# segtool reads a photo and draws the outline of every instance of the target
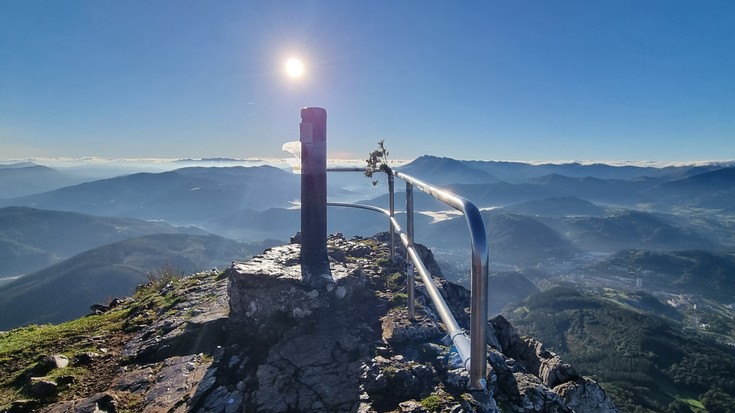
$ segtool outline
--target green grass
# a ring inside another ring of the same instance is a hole
[[[390,303],[392,307],[406,307],[408,303],[408,295],[404,293],[396,293],[390,298],[389,303]]]
[[[63,349],[65,355],[70,356],[81,351],[89,350],[91,346],[83,340],[78,339],[92,334],[101,335],[113,330],[119,330],[126,311],[122,310],[114,310],[104,314],[85,317],[57,325],[32,325],[12,330],[0,337],[0,366],[13,360],[24,359],[51,351]]]
[[[436,412],[440,410],[443,403],[442,398],[437,395],[432,394],[425,398],[421,400],[421,405],[426,409],[432,412]]]
[[[387,287],[393,290],[399,290],[406,287],[406,279],[402,274],[398,272],[394,272],[386,277],[386,283]]]
[[[29,395],[24,393],[24,380],[16,380],[36,364],[41,356],[53,354],[63,354],[71,360],[76,355],[89,352],[99,352],[98,343],[90,338],[97,337],[111,338],[116,336],[120,340],[124,340],[127,335],[167,315],[177,314],[175,308],[189,288],[195,288],[203,279],[219,276],[208,272],[182,277],[178,270],[167,267],[149,276],[149,283],[139,287],[134,294],[133,299],[103,314],[88,316],[56,325],[31,325],[0,334],[0,412],[8,408],[13,400],[28,399]],[[50,372],[48,376],[52,380],[62,376],[71,376],[78,383],[93,377],[94,372],[84,366],[72,366]],[[135,411],[140,400],[132,399],[122,401],[121,412]],[[67,392],[73,392],[74,384],[60,388],[59,396],[63,399]]]
[[[122,321],[128,311],[120,309],[110,311],[105,314],[85,317],[57,325],[33,325],[12,330],[0,336],[0,410],[8,407],[13,400],[28,397],[21,393],[22,388],[18,388],[14,381],[23,372],[33,367],[39,356],[50,354],[63,354],[71,359],[75,354],[98,350],[92,341],[84,339],[93,336],[105,336],[122,328]],[[89,373],[85,368],[68,367],[50,374],[51,379],[61,375],[73,376],[78,379]]]
[[[40,356],[51,354],[62,354],[71,359],[77,354],[98,351],[97,344],[88,338],[97,336],[108,337],[128,331],[140,324],[148,324],[169,312],[180,301],[180,296],[177,292],[198,282],[198,277],[176,278],[177,274],[165,268],[151,279],[148,285],[142,286],[135,292],[133,301],[99,315],[88,316],[56,325],[31,325],[15,329],[0,335],[0,411],[8,407],[13,400],[28,398],[22,391],[15,379],[25,371],[33,367]],[[52,380],[58,376],[71,376],[79,380],[91,372],[85,368],[71,366],[64,369],[51,372],[49,376]],[[166,285],[174,288],[165,289]]]
[[[692,407],[699,410],[705,410],[705,409],[704,405],[698,400],[689,398],[691,399],[685,399],[684,401],[686,402]]]

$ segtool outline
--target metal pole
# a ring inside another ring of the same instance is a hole
[[[406,185],[406,202],[407,224],[407,229],[408,243],[411,248],[407,248],[407,254],[413,248],[414,242],[414,221],[413,198],[413,185],[407,182]],[[409,264],[407,271],[407,284],[408,306],[408,315],[409,319],[414,319],[415,311],[415,306],[414,301],[415,290],[414,286],[415,282],[414,277],[414,264],[408,255],[407,260]]]
[[[301,258],[302,278],[304,282],[311,282],[315,279],[331,277],[326,245],[327,237],[327,204],[326,175],[326,110],[318,107],[308,107],[301,110],[300,134],[302,167],[301,178]]]
[[[486,364],[487,351],[486,346],[487,297],[489,257],[487,239],[483,219],[479,210],[473,203],[466,199],[400,172],[396,172],[397,177],[407,182],[407,190],[410,183],[422,191],[462,212],[465,217],[470,234],[471,248],[471,272],[472,276],[471,287],[471,318],[470,322],[471,330],[471,353],[469,370],[472,388],[485,388]]]
[[[470,230],[472,245],[471,259],[472,263],[471,274],[471,315],[470,319],[471,339],[471,352],[472,356],[469,370],[473,387],[485,387],[487,344],[486,334],[488,311],[487,307],[488,275],[489,256],[484,223],[479,209],[473,203],[467,203],[464,211],[467,224]]]
[[[390,254],[391,262],[395,264],[395,229],[392,221],[395,215],[394,177],[392,171],[389,171],[388,174],[389,198],[389,213],[390,211],[389,220],[390,224],[389,228],[390,234]]]

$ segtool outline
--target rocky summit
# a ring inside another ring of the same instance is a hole
[[[521,338],[501,315],[488,321],[488,390],[468,390],[468,375],[459,365],[456,353],[447,340],[422,283],[417,283],[417,313],[414,320],[407,319],[404,253],[391,262],[384,236],[347,240],[338,235],[330,237],[328,247],[332,276],[309,282],[301,278],[298,243],[274,247],[247,262],[236,262],[223,273],[205,273],[177,279],[155,281],[108,311],[88,317],[106,330],[95,335],[92,327],[79,327],[73,335],[62,335],[49,348],[57,353],[30,360],[2,361],[15,366],[14,376],[2,383],[1,397],[14,397],[4,406],[6,412],[257,412],[611,412],[617,411],[603,389],[589,378],[583,377],[533,338]],[[428,248],[418,248],[439,289],[462,327],[467,327],[470,294],[465,288],[445,281]],[[32,333],[22,329],[5,333],[7,337]]]

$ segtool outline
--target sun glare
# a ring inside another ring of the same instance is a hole
[[[298,78],[302,76],[304,71],[304,66],[300,59],[294,58],[289,58],[286,63],[285,69],[287,74],[290,78],[294,79]]]

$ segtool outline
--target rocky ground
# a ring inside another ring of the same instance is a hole
[[[391,262],[382,238],[346,240],[338,236],[329,239],[331,278],[306,281],[301,278],[298,243],[275,247],[245,263],[236,262],[223,274],[199,274],[181,279],[158,280],[112,308],[95,308],[100,314],[93,316],[73,334],[60,334],[60,340],[34,347],[38,360],[26,346],[0,353],[0,374],[7,378],[0,389],[0,403],[7,412],[304,412],[315,411],[340,412],[612,412],[616,410],[604,392],[595,382],[583,377],[533,339],[519,337],[502,316],[489,321],[488,391],[468,391],[468,374],[460,368],[420,283],[417,287],[417,318],[407,319],[404,261]],[[461,326],[468,323],[469,292],[444,280],[429,251],[420,247],[423,258]],[[0,337],[1,343],[34,331],[12,331]],[[90,323],[105,327],[101,335]]]

